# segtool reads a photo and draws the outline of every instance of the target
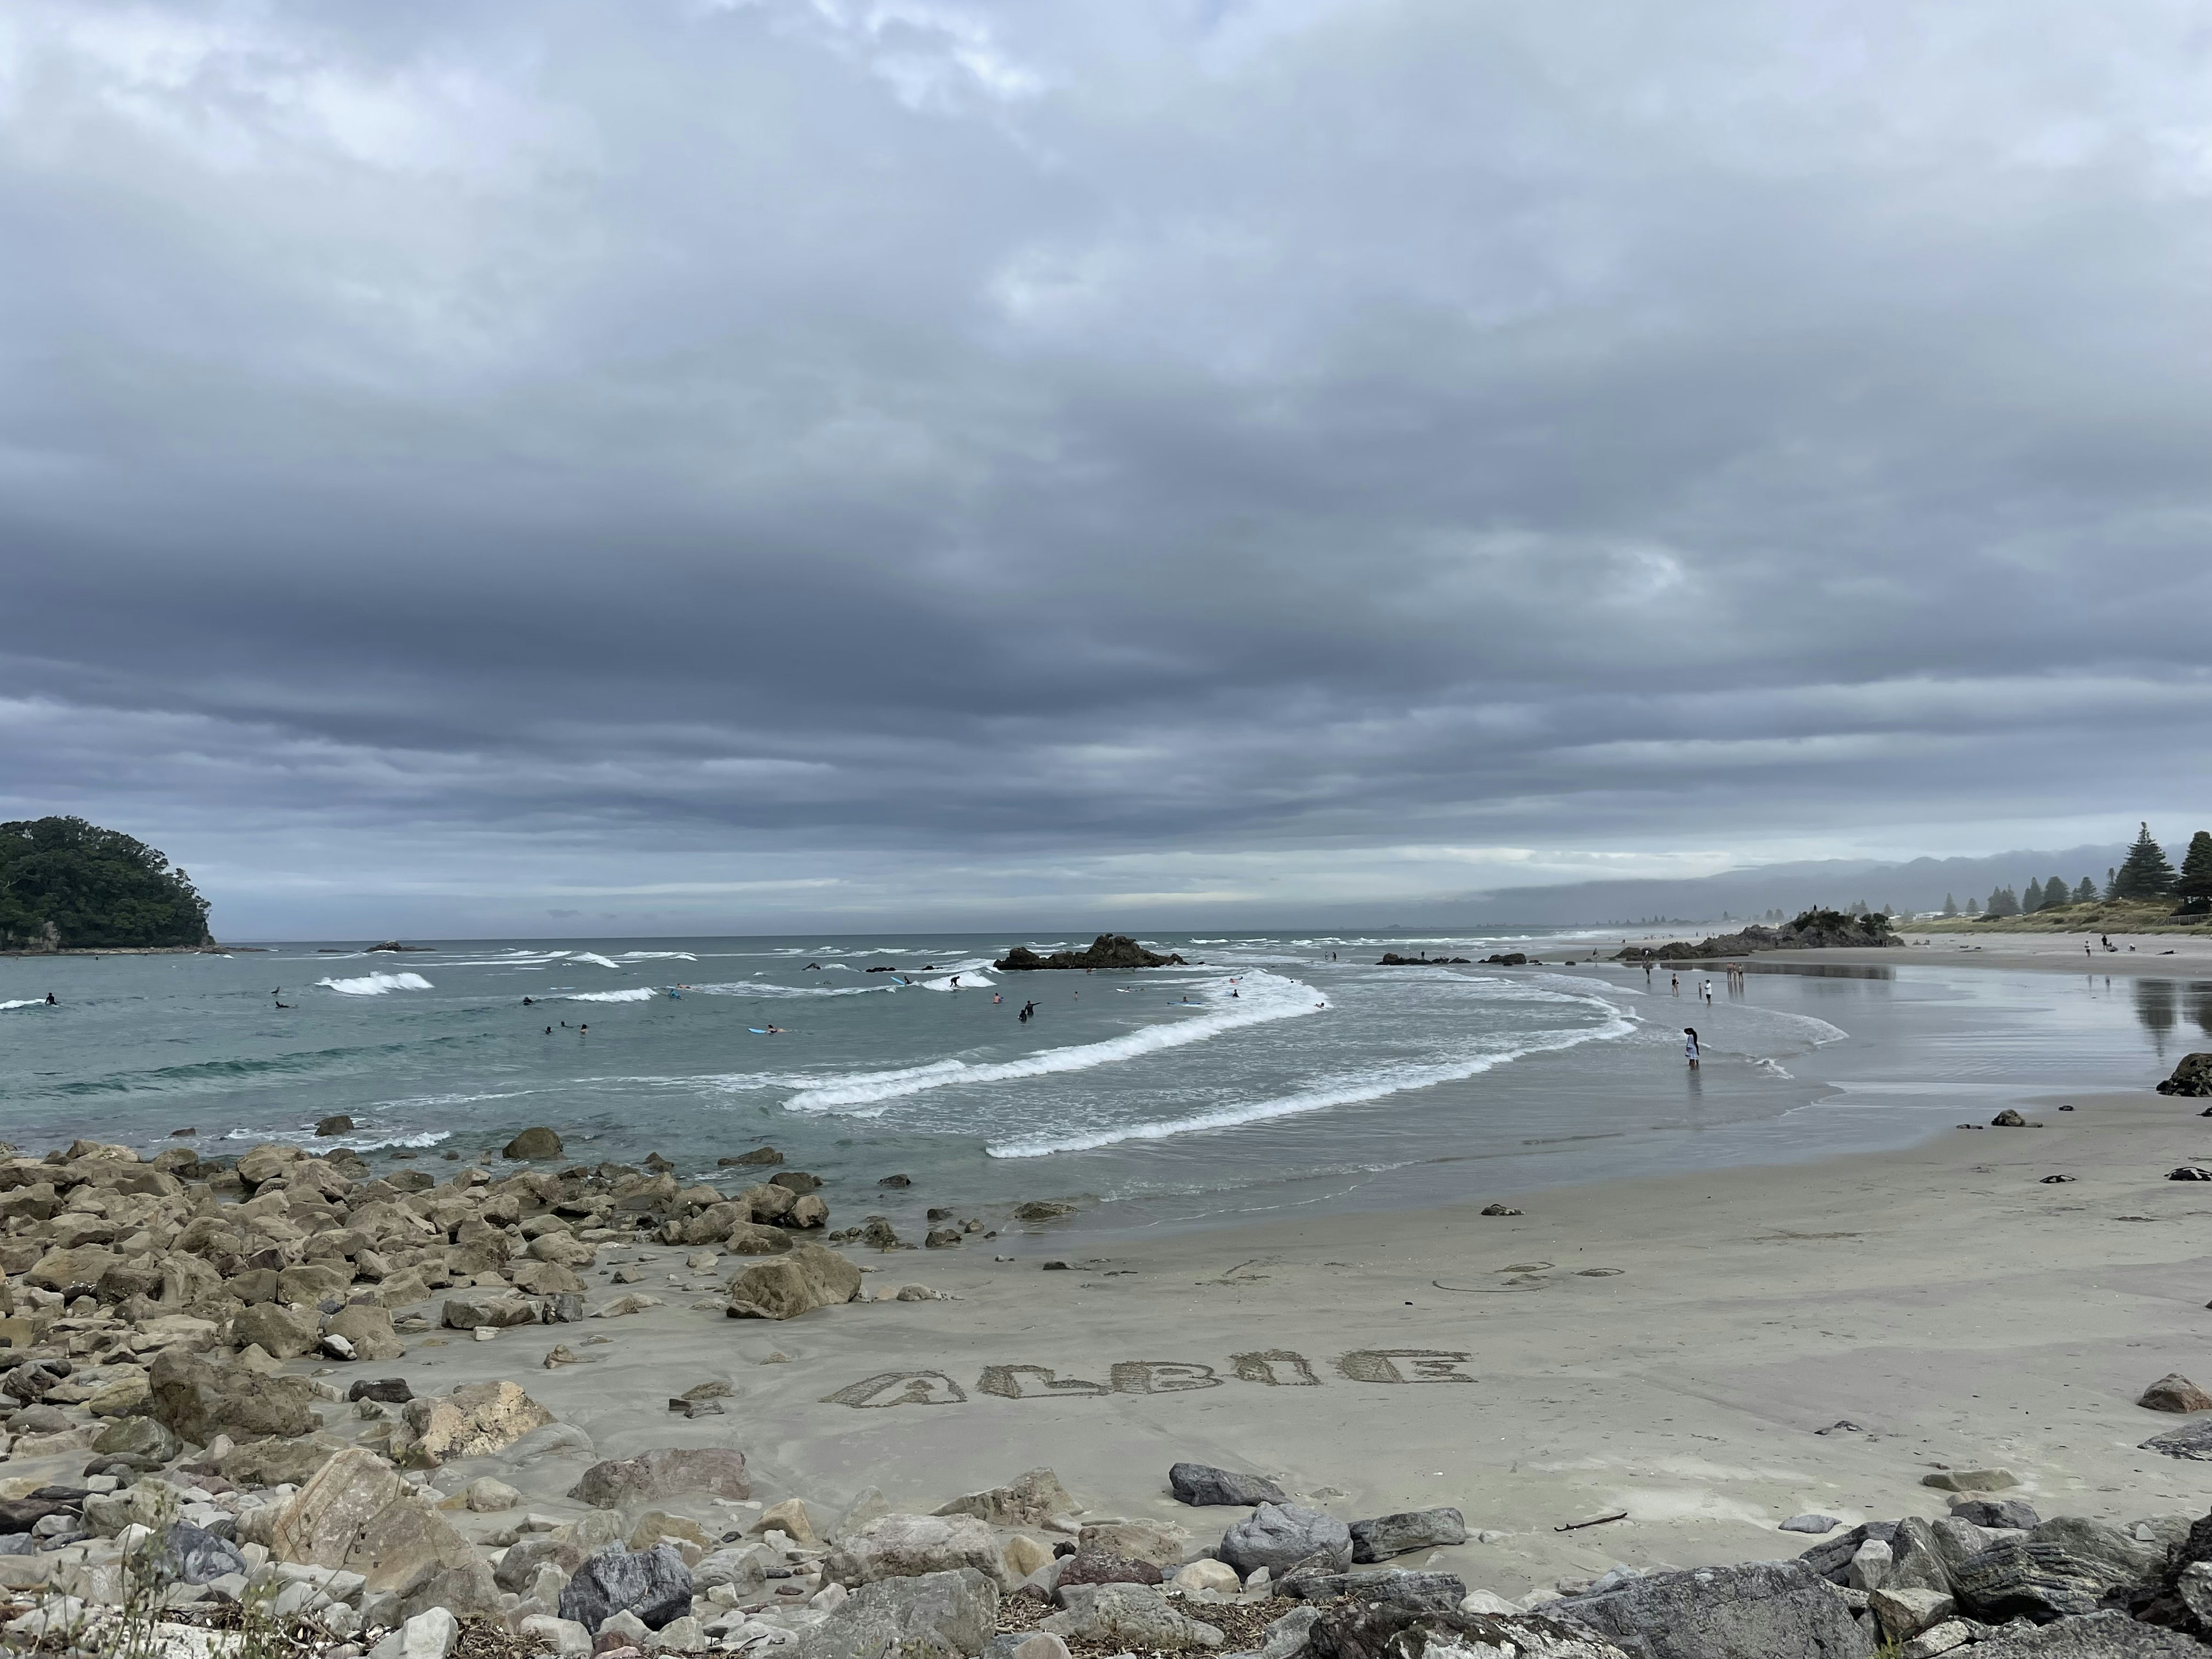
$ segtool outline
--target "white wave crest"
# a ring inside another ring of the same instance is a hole
[[[1389,1095],[1466,1079],[1529,1054],[1562,1050],[1595,1041],[1616,1039],[1636,1031],[1637,1024],[1615,1009],[1613,1018],[1601,1025],[1581,1030],[1534,1034],[1511,1048],[1438,1062],[1389,1066],[1348,1076],[1324,1086],[1291,1095],[1224,1107],[1185,1118],[1106,1127],[1073,1135],[989,1145],[986,1155],[1001,1158],[1022,1158],[1095,1149],[1135,1140],[1163,1139],[1189,1133],[1233,1127],[1375,1100]]]
[[[0,1001],[0,1011],[6,1011],[31,1006],[46,1006],[43,998]]]
[[[438,1146],[453,1138],[453,1131],[410,1131],[381,1135],[368,1130],[336,1137],[321,1137],[307,1129],[291,1131],[235,1128],[225,1133],[222,1139],[292,1143],[328,1151],[343,1148],[364,1152],[387,1148],[422,1149]],[[456,1099],[496,1098],[496,1097],[459,1097]]]
[[[622,953],[617,960],[623,962],[670,959],[696,961],[699,957],[694,953],[678,951],[633,951]]]
[[[970,971],[964,971],[959,975],[931,981],[921,981],[919,988],[937,991],[947,991],[980,987],[988,988],[994,985],[995,981],[982,975]],[[952,983],[956,976],[963,982],[957,987]]]
[[[950,1085],[988,1083],[1085,1070],[1206,1040],[1236,1029],[1317,1012],[1323,999],[1303,982],[1263,972],[1243,975],[1236,1000],[1226,998],[1227,981],[1220,981],[1206,1012],[1146,1026],[1104,1041],[1047,1050],[1014,1060],[981,1064],[951,1060],[892,1071],[858,1074],[800,1091],[784,1104],[788,1110],[814,1112],[872,1106],[880,1110],[890,1100]]]
[[[605,957],[587,951],[571,952],[570,960],[580,963],[585,963],[619,970],[621,964]]]
[[[819,986],[786,986],[740,981],[715,984],[701,984],[687,987],[690,994],[752,997],[798,998],[863,995],[899,988],[896,984],[871,984],[847,987]]]
[[[572,994],[562,1000],[576,1001],[612,1003],[649,1001],[660,994],[651,987],[636,987],[614,990]]]
[[[361,977],[344,979],[325,978],[317,981],[318,985],[347,995],[367,996],[382,995],[395,990],[426,990],[434,988],[430,981],[416,973],[403,972],[396,974],[377,973]]]

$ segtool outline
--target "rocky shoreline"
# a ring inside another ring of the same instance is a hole
[[[600,1255],[646,1244],[680,1257],[699,1306],[740,1320],[838,1319],[842,1304],[929,1297],[912,1285],[866,1295],[854,1250],[904,1248],[883,1217],[836,1231],[814,1177],[793,1170],[733,1190],[678,1182],[668,1167],[559,1166],[559,1137],[541,1128],[508,1143],[509,1170],[374,1171],[357,1154],[263,1145],[233,1162],[92,1143],[0,1162],[0,1379],[9,1441],[0,1468],[0,1584],[9,1598],[3,1640],[16,1650],[430,1659],[707,1652],[789,1653],[795,1659],[1069,1659],[1132,1652],[1259,1654],[1265,1659],[1421,1659],[1430,1652],[1560,1659],[1858,1659],[1862,1656],[2178,1656],[2212,1650],[2212,1516],[2154,1515],[2125,1523],[2036,1514],[2002,1469],[1948,1469],[1924,1481],[1937,1514],[1850,1526],[1817,1514],[1784,1522],[1795,1547],[1771,1560],[1686,1569],[1620,1567],[1510,1598],[1435,1567],[1432,1554],[1470,1541],[1462,1507],[1439,1505],[1345,1522],[1269,1476],[1182,1461],[1164,1474],[1187,1523],[1130,1516],[1073,1497],[1048,1468],[909,1513],[869,1489],[840,1504],[802,1492],[765,1504],[743,1447],[663,1444],[614,1458],[506,1376],[422,1394],[386,1369],[417,1348],[544,1333],[544,1370],[595,1364],[611,1321],[660,1304],[634,1267],[599,1267]],[[670,1379],[669,1425],[730,1416],[727,1382]],[[2165,1413],[2212,1413],[2212,1395],[2169,1376],[2138,1403]],[[2170,1457],[2212,1460],[2212,1419],[2144,1442]],[[559,1501],[523,1498],[557,1474]],[[768,1148],[728,1164],[773,1168]]]

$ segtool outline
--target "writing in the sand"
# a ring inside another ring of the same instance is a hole
[[[1239,1382],[1269,1387],[1319,1387],[1323,1380],[1312,1362],[1291,1350],[1273,1349],[1231,1355],[1225,1371],[1212,1364],[1185,1360],[1133,1359],[1112,1362],[1102,1380],[1060,1374],[1048,1365],[1015,1362],[986,1364],[974,1383],[975,1393],[1009,1400],[1186,1394]],[[1468,1352],[1398,1348],[1352,1351],[1333,1362],[1337,1375],[1352,1382],[1400,1385],[1475,1381],[1461,1369],[1473,1358]],[[970,1394],[950,1376],[935,1369],[884,1371],[853,1382],[824,1397],[824,1401],[860,1409],[966,1403]]]

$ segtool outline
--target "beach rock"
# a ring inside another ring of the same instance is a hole
[[[233,1321],[233,1339],[238,1346],[258,1345],[276,1359],[289,1359],[308,1352],[317,1347],[321,1334],[314,1318],[293,1312],[289,1307],[270,1301],[241,1310]]]
[[[1295,1505],[1262,1503],[1252,1516],[1231,1526],[1223,1536],[1218,1556],[1245,1577],[1264,1566],[1279,1577],[1284,1570],[1316,1555],[1324,1556],[1337,1571],[1350,1565],[1352,1538],[1345,1522],[1320,1511]]]
[[[1292,1571],[1282,1578],[1277,1590],[1284,1598],[1325,1604],[1346,1596],[1362,1601],[1387,1602],[1416,1611],[1450,1612],[1457,1609],[1468,1595],[1468,1588],[1457,1575],[1440,1572],[1395,1570],[1378,1574],[1360,1574]]]
[[[2186,1460],[2212,1462],[2212,1420],[2191,1424],[2154,1437],[2140,1443],[2139,1448]]]
[[[1975,1659],[2204,1659],[2204,1646],[2174,1632],[2137,1622],[2116,1611],[2103,1611],[2085,1617],[2063,1620],[2033,1631],[2003,1631],[1994,1633],[1965,1650]]]
[[[547,1614],[528,1614],[521,1620],[517,1632],[532,1653],[553,1656],[553,1659],[587,1659],[592,1650],[592,1633],[577,1622]]]
[[[266,1437],[294,1437],[311,1435],[320,1424],[311,1407],[317,1397],[307,1378],[293,1376],[260,1377],[238,1368],[218,1372],[204,1360],[182,1348],[170,1348],[158,1356],[149,1371],[149,1414],[183,1438],[205,1446],[223,1432],[238,1440]]]
[[[1121,1648],[1156,1652],[1162,1650],[1219,1649],[1225,1643],[1225,1633],[1219,1628],[1183,1614],[1152,1586],[1117,1583],[1096,1586],[1069,1607],[1044,1620],[1040,1629],[1082,1642],[1110,1644]]]
[[[359,1379],[351,1384],[346,1396],[349,1403],[367,1400],[386,1404],[404,1404],[415,1397],[410,1387],[404,1378]]]
[[[2020,1112],[2013,1109],[2003,1109],[1991,1119],[1991,1127],[2027,1127],[2027,1121]]]
[[[460,1494],[466,1508],[472,1512],[485,1513],[504,1511],[516,1507],[521,1503],[521,1494],[514,1487],[490,1476],[482,1476],[470,1482]]]
[[[1232,1567],[1217,1560],[1203,1559],[1189,1562],[1177,1570],[1170,1580],[1172,1586],[1188,1595],[1202,1590],[1224,1595],[1235,1595],[1242,1589],[1242,1580]]]
[[[1960,1492],[1982,1492],[2008,1490],[2020,1486],[2019,1479],[2009,1471],[2002,1469],[1964,1469],[1939,1471],[1922,1477],[1921,1485],[1933,1489]]]
[[[526,1129],[505,1145],[501,1157],[516,1161],[550,1159],[561,1157],[564,1146],[558,1133],[543,1126]]]
[[[445,1328],[472,1330],[480,1328],[505,1328],[538,1322],[539,1309],[536,1300],[502,1291],[471,1291],[447,1298],[442,1305],[440,1322]]]
[[[1085,951],[1060,950],[1042,957],[1026,946],[1016,946],[993,965],[1003,971],[1054,969],[1132,969],[1185,964],[1180,954],[1158,955],[1146,949],[1127,936],[1101,933]]]
[[[402,1497],[406,1486],[390,1463],[367,1449],[349,1448],[330,1458],[281,1508],[268,1540],[271,1553],[279,1560],[335,1568],[343,1565],[363,1526]]]
[[[1933,1626],[1898,1649],[1899,1659],[1936,1659],[1965,1647],[1974,1640],[1986,1628],[1976,1623],[1954,1618]]]
[[[1158,1564],[1098,1550],[1079,1549],[1066,1559],[1054,1582],[1055,1590],[1078,1585],[1092,1586],[1107,1583],[1159,1584],[1165,1576]]]
[[[1318,1659],[1629,1659],[1623,1649],[1586,1626],[1541,1612],[1508,1614],[1427,1611],[1385,1601],[1353,1601],[1324,1610],[1313,1620],[1300,1647],[1278,1653],[1273,1635],[1262,1653],[1269,1659],[1294,1659],[1301,1651]],[[1713,1648],[1698,1659],[1780,1659],[1759,1650]]]
[[[1468,1535],[1463,1516],[1457,1508],[1438,1507],[1414,1511],[1401,1512],[1350,1523],[1353,1562],[1372,1564],[1422,1549],[1463,1544]]]
[[[482,1456],[498,1452],[532,1431],[555,1421],[552,1413],[511,1382],[501,1380],[466,1385],[445,1396],[414,1399],[404,1407],[392,1437],[392,1456],[404,1467],[434,1467],[451,1458]]]
[[[325,1320],[323,1328],[325,1340],[335,1337],[344,1340],[349,1346],[353,1359],[379,1361],[404,1358],[406,1349],[395,1333],[389,1310],[368,1303],[347,1305]]]
[[[1869,1659],[1875,1644],[1831,1589],[1803,1562],[1765,1562],[1648,1574],[1602,1594],[1562,1599],[1547,1610],[1593,1628],[1639,1659],[1713,1659],[1721,1655],[1760,1659]]]
[[[553,1231],[540,1234],[527,1246],[527,1253],[532,1259],[574,1269],[592,1266],[596,1259],[597,1246],[568,1232]]]
[[[953,1659],[981,1654],[991,1642],[998,1619],[999,1589],[990,1576],[969,1568],[869,1582],[855,1590],[824,1620],[799,1632],[792,1650],[795,1659]],[[1046,1653],[1025,1653],[1023,1659],[1048,1659]]]
[[[1075,1213],[1078,1208],[1075,1204],[1059,1200],[1027,1200],[1016,1205],[1012,1212],[1013,1219],[1031,1223],[1044,1222]]]
[[[94,1457],[125,1462],[134,1470],[143,1473],[158,1469],[179,1455],[181,1446],[177,1436],[163,1425],[149,1416],[119,1418],[103,1431],[89,1449]]]
[[[1170,1491],[1180,1502],[1194,1506],[1255,1506],[1263,1503],[1285,1504],[1290,1500],[1275,1482],[1262,1476],[1235,1473],[1200,1463],[1181,1462],[1172,1464],[1168,1474]]]
[[[1102,1521],[1083,1524],[1078,1536],[1078,1553],[1091,1551],[1146,1562],[1171,1571],[1189,1555],[1193,1539],[1188,1530],[1172,1522],[1137,1519]]]
[[[729,1316],[786,1319],[817,1309],[851,1302],[859,1293],[862,1279],[859,1268],[838,1253],[820,1245],[798,1244],[787,1255],[748,1267],[732,1278],[726,1287]]]
[[[629,1611],[653,1631],[690,1613],[693,1577],[675,1546],[662,1544],[635,1553],[617,1546],[600,1550],[582,1561],[562,1592],[558,1614],[596,1632],[615,1613]]]
[[[483,1617],[498,1612],[500,1593],[489,1565],[479,1559],[474,1547],[442,1516],[406,1496],[387,1505],[359,1527],[341,1566],[364,1577],[366,1594],[390,1596],[397,1605],[397,1617],[402,1619],[441,1606],[462,1618]]]
[[[2147,1592],[2165,1562],[2164,1553],[2130,1539],[2114,1526],[2079,1517],[2060,1517],[2043,1523],[2023,1537],[2008,1537],[1951,1568],[1951,1585],[1961,1609],[1984,1623],[2001,1624],[2018,1615],[2041,1621],[2095,1612],[2108,1595],[2139,1587]]]
[[[1836,1517],[1820,1514],[1807,1513],[1790,1517],[1779,1524],[1779,1530],[1817,1535],[1826,1534],[1842,1524]]]
[[[729,1586],[739,1603],[756,1600],[765,1593],[766,1570],[775,1563],[765,1548],[757,1545],[720,1548],[704,1557],[693,1569],[695,1593],[702,1594],[720,1586]]]
[[[567,1496],[598,1509],[614,1509],[655,1502],[677,1492],[697,1492],[716,1497],[744,1501],[751,1494],[743,1452],[726,1448],[661,1448],[628,1459],[603,1461],[590,1467]]]
[[[1900,1644],[1950,1617],[1956,1607],[1952,1596],[1941,1589],[1920,1588],[1876,1590],[1869,1595],[1869,1607],[1886,1641]]]
[[[2030,1504],[2021,1499],[1961,1499],[1952,1504],[1950,1516],[1987,1528],[2031,1529],[2040,1523],[2040,1516]]]
[[[1522,1210],[1506,1206],[1501,1202],[1494,1202],[1483,1207],[1479,1212],[1482,1217],[1500,1218],[1521,1217],[1524,1213]]]
[[[446,1659],[459,1638],[459,1625],[451,1611],[443,1607],[433,1607],[406,1620],[399,1628],[392,1632],[371,1650],[370,1659]]]
[[[2212,1410],[2212,1396],[2178,1373],[2169,1373],[2148,1387],[2135,1403],[2148,1409],[2176,1413],[2191,1413]]]
[[[1054,1516],[1075,1513],[1082,1507],[1068,1494],[1051,1468],[1039,1467],[1025,1472],[1011,1484],[957,1498],[934,1512],[939,1516],[969,1515],[999,1528],[1040,1526]]]
[[[356,1127],[354,1121],[347,1115],[331,1115],[319,1121],[313,1132],[316,1138],[330,1138],[352,1132]]]
[[[894,1512],[847,1531],[836,1543],[823,1565],[823,1580],[853,1588],[886,1578],[915,1577],[973,1567],[1000,1584],[1005,1567],[989,1527],[973,1516],[928,1516]]]
[[[2156,1085],[2156,1091],[2162,1095],[2196,1097],[2212,1097],[2212,1053],[2191,1053],[2181,1060],[2170,1077]]]

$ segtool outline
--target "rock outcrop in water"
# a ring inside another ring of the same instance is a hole
[[[1893,932],[1889,917],[1878,914],[1857,917],[1832,910],[1812,909],[1779,928],[1754,925],[1736,933],[1692,943],[1678,941],[1654,946],[1630,946],[1619,952],[1614,960],[1632,963],[1730,957],[1783,950],[1901,947],[1903,941]]]
[[[1178,954],[1160,955],[1146,949],[1128,936],[1102,934],[1085,951],[1062,950],[1043,957],[1025,946],[1014,947],[993,964],[999,970],[1132,969],[1183,965],[1186,960]]]

